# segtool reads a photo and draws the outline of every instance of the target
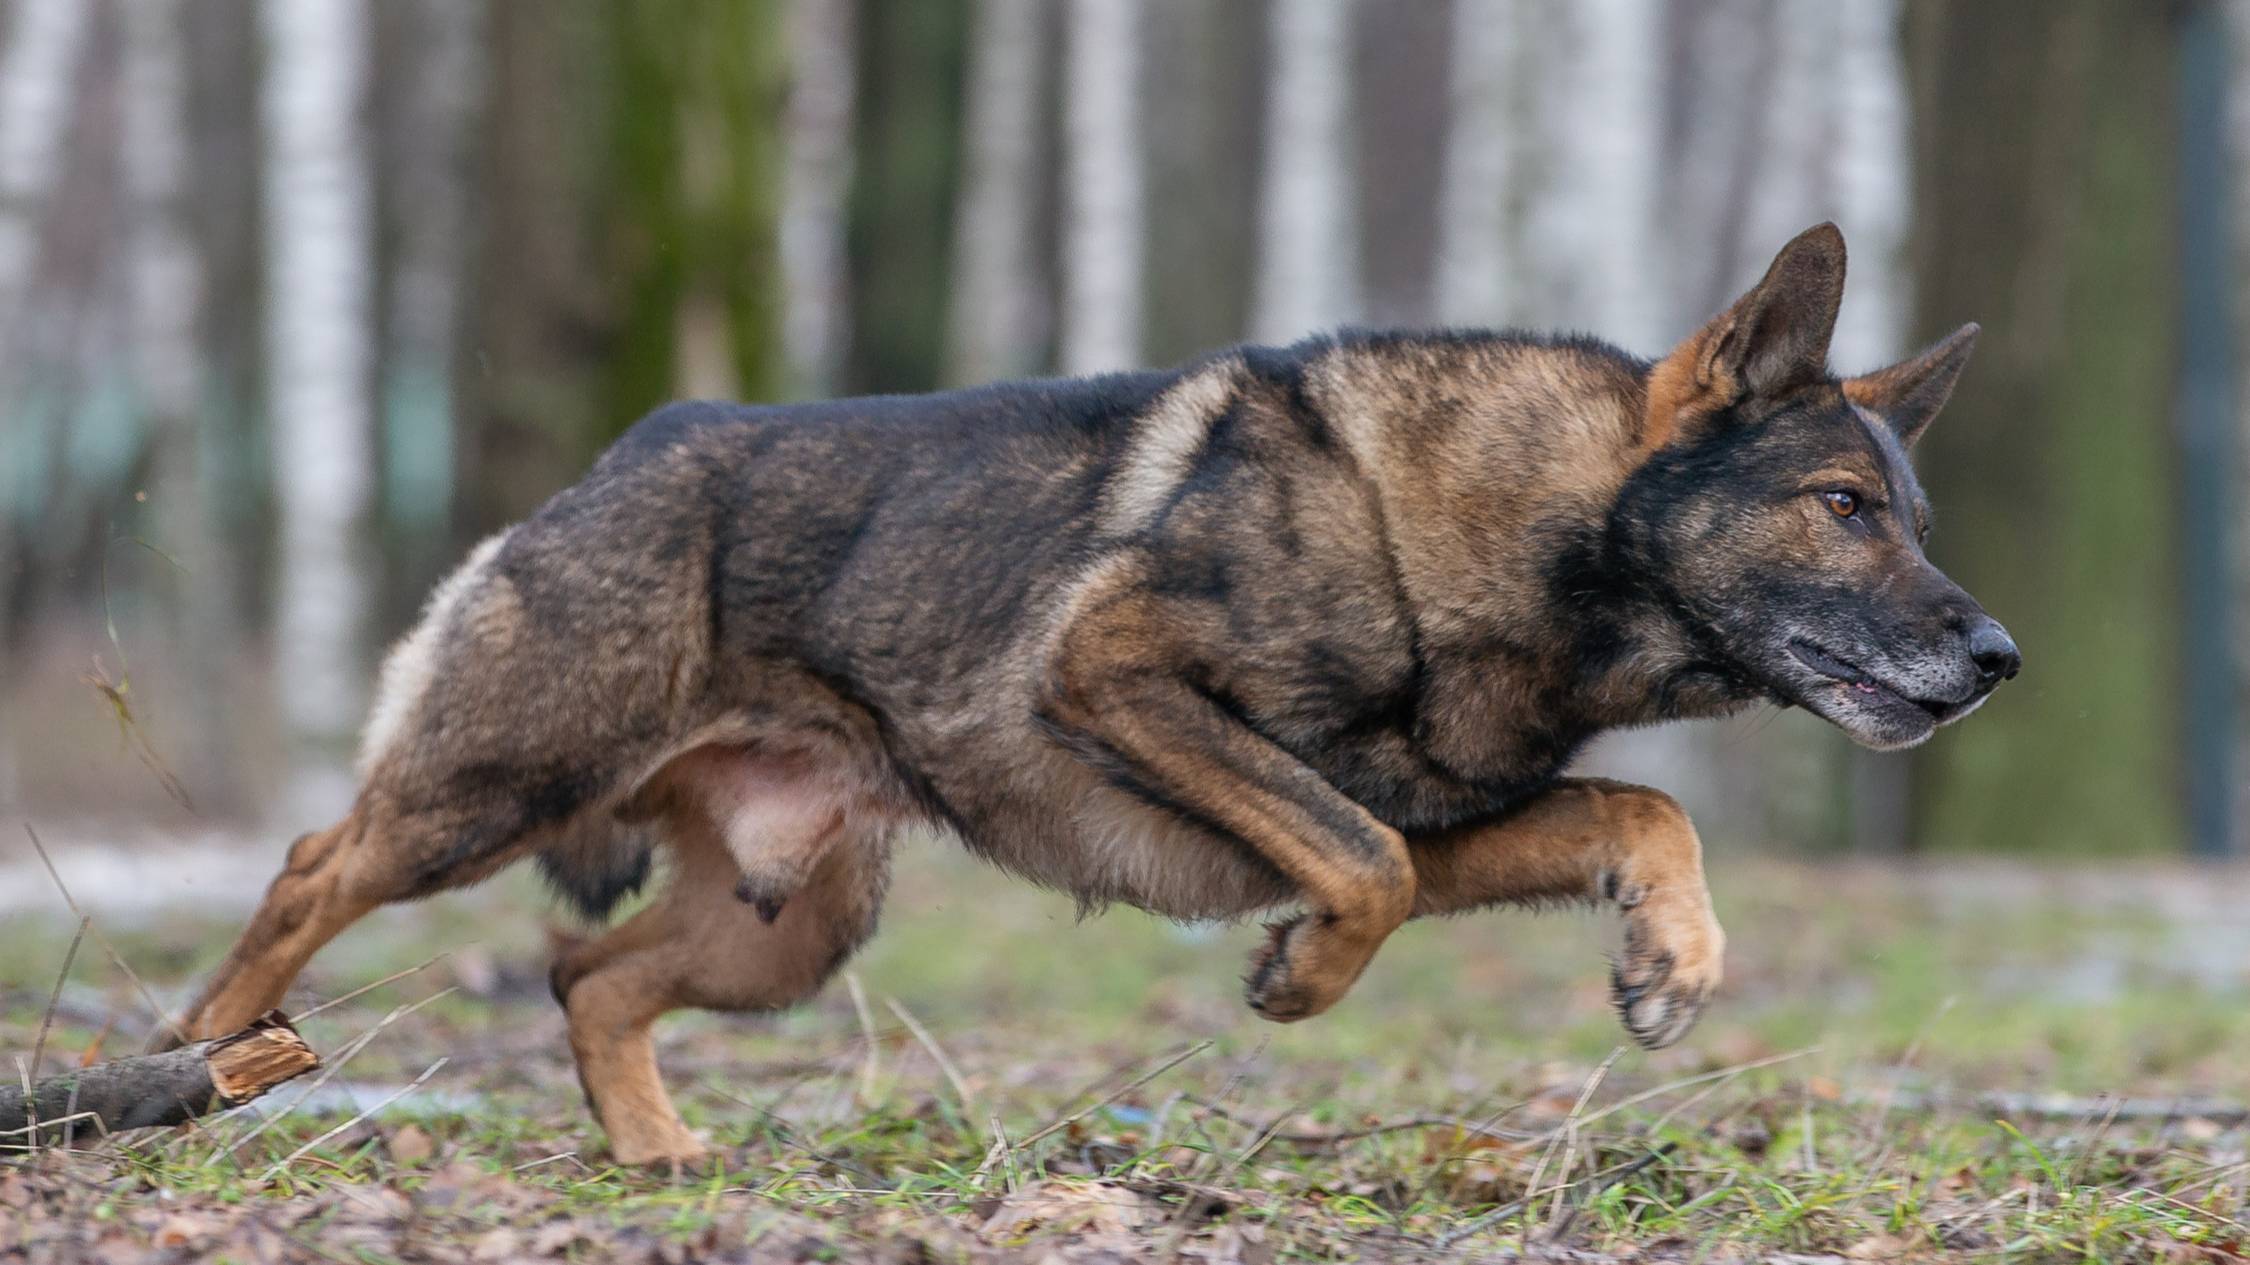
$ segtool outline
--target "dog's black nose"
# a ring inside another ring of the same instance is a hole
[[[1978,616],[1967,630],[1969,654],[1985,682],[1989,684],[2016,676],[2021,666],[2021,656],[2018,648],[2003,626],[1988,616]]]

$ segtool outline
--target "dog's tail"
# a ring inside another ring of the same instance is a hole
[[[587,814],[539,852],[537,859],[542,874],[561,899],[588,922],[603,923],[620,902],[637,893],[648,879],[655,840],[653,824],[622,823],[605,814]]]

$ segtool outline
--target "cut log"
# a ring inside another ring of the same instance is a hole
[[[21,1086],[0,1086],[0,1150],[20,1150],[73,1138],[92,1138],[127,1129],[173,1125],[252,1100],[320,1064],[319,1057],[278,1010],[235,1033],[161,1053],[122,1058],[40,1080],[27,1096]]]

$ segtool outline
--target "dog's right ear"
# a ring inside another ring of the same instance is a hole
[[[1846,258],[1843,236],[1833,223],[1823,223],[1805,231],[1781,249],[1757,285],[1700,329],[1654,367],[1649,378],[1648,404],[1642,431],[1644,448],[1652,450],[1695,431],[1702,421],[1752,396],[1774,396],[1827,378],[1827,358],[1843,290]]]

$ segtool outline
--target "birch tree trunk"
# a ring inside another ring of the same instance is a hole
[[[1036,369],[1051,302],[1043,287],[1038,251],[1040,67],[1047,45],[1048,0],[975,0],[971,18],[961,186],[954,241],[954,267],[950,297],[948,375],[955,382],[979,382],[1022,375]]]
[[[1359,309],[1358,234],[1350,125],[1353,109],[1350,45],[1351,0],[1288,0],[1270,7],[1271,50],[1257,289],[1251,334],[1260,342],[1285,343],[1356,317]]]
[[[355,0],[267,0],[260,12],[267,51],[261,107],[268,148],[265,216],[268,239],[268,366],[280,532],[275,622],[277,693],[297,753],[290,791],[293,813],[307,820],[326,819],[349,792],[341,771],[360,702],[368,595],[357,538],[370,502],[372,459],[370,389],[372,330],[368,156],[358,122],[365,77],[366,10]]]
[[[43,216],[59,180],[69,109],[82,61],[91,6],[80,0],[17,0],[0,54],[0,473],[35,467],[33,424],[21,414],[33,324],[29,298]],[[22,562],[15,522],[23,511],[14,489],[0,481],[0,654],[7,654],[12,638],[13,578]],[[0,802],[13,802],[17,794],[16,761],[5,731],[0,729]]]
[[[93,6],[85,0],[18,0],[4,48],[0,48],[0,381],[7,380],[16,342],[29,320],[24,302],[34,268],[41,213],[59,179],[70,104],[85,46]]]
[[[1515,287],[1511,271],[1509,197],[1514,180],[1514,139],[1520,127],[1517,47],[1522,6],[1514,0],[1454,0],[1449,84],[1450,122],[1446,135],[1433,285],[1433,303],[1440,322],[1457,325],[1497,324],[1507,320]]]
[[[1128,369],[1139,365],[1143,330],[1142,282],[1145,226],[1144,187],[1138,121],[1142,0],[1070,0],[1066,38],[1064,287],[1061,368],[1071,375]]]
[[[791,0],[785,17],[791,60],[791,78],[784,122],[785,169],[779,227],[779,247],[785,297],[783,327],[792,388],[796,393],[816,396],[834,393],[840,377],[847,334],[846,213],[853,162],[852,141],[857,13],[855,0]]]

